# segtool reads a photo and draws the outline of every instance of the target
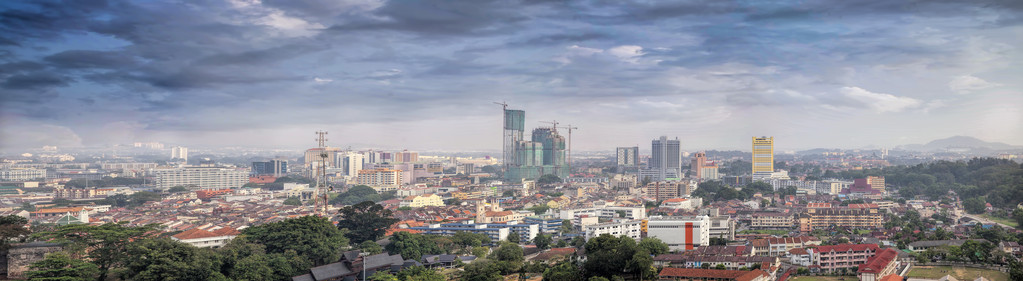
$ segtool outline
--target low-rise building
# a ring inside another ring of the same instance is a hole
[[[736,270],[699,269],[695,268],[669,268],[663,268],[659,274],[659,280],[673,280],[696,281],[767,281],[771,280],[770,274],[765,271],[757,269],[748,271]]]
[[[776,212],[757,212],[751,215],[751,228],[756,229],[791,229],[795,226],[792,214]]]
[[[197,228],[190,229],[172,236],[171,239],[177,241],[201,248],[218,248],[226,245],[231,240],[241,233],[234,228],[224,227],[210,231]]]
[[[616,222],[602,223],[590,225],[584,227],[585,237],[588,240],[604,234],[609,234],[613,236],[624,236],[638,240],[642,237],[643,220],[622,220]]]
[[[647,237],[653,237],[659,239],[668,245],[671,250],[691,250],[695,247],[705,246],[709,246],[710,230],[710,220],[708,216],[685,217],[674,217],[652,216],[647,223]]]
[[[399,207],[409,207],[416,208],[428,206],[444,206],[443,199],[439,196],[435,194],[418,195],[417,197],[416,195],[405,197],[400,203]]]
[[[816,251],[815,259],[814,263],[820,266],[821,271],[829,273],[833,273],[841,269],[851,270],[866,262],[871,257],[880,249],[877,244],[842,244],[838,245],[833,245],[817,246]]]
[[[878,252],[864,263],[858,266],[857,275],[860,281],[880,281],[881,278],[888,275],[894,274],[898,266],[898,251],[890,248],[886,248]]]
[[[698,197],[691,198],[676,198],[668,199],[663,201],[660,206],[661,208],[680,209],[684,210],[691,211],[702,206],[702,199]]]

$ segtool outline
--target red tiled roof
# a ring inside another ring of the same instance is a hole
[[[838,245],[831,245],[817,246],[817,253],[824,253],[833,251],[836,252],[842,252],[853,251],[860,252],[865,251],[869,249],[876,252],[879,248],[877,244],[840,244]]]
[[[212,232],[197,228],[194,228],[172,236],[173,237],[182,240],[199,239],[204,238],[235,235],[237,234],[221,234]],[[237,231],[233,229],[230,229],[235,231],[236,233]]]
[[[896,259],[898,255],[898,252],[890,248],[887,248],[883,250],[878,252],[872,257],[868,259],[866,263],[859,265],[858,270],[859,273],[880,273],[885,267]]]
[[[904,278],[896,274],[889,274],[891,275],[887,275],[880,279],[879,281],[902,281],[903,279]]]

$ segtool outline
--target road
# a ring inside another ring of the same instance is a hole
[[[1007,225],[992,221],[982,217],[970,214],[966,214],[962,217],[966,217],[979,222],[983,224],[995,224],[1000,226],[1003,228],[1014,228],[1012,227]]]

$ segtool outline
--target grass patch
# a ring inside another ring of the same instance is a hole
[[[950,267],[914,266],[912,270],[907,275],[907,277],[911,277],[933,279],[937,279],[945,276],[946,275],[950,275],[959,280],[973,280],[979,277],[984,277],[989,280],[994,281],[1008,281],[1010,276],[1006,273],[994,270],[960,267]]]
[[[789,234],[790,230],[745,230],[738,233],[741,234],[766,234],[770,235],[781,236]]]
[[[789,279],[795,281],[858,281],[858,278],[855,276],[800,276]]]
[[[1006,218],[992,216],[987,214],[981,215],[981,216],[989,220],[1006,225],[1007,225],[1014,228],[1018,228],[1018,224],[1015,220]]]

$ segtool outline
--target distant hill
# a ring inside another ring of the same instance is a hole
[[[1023,146],[1015,146],[1003,143],[995,142],[987,142],[973,137],[963,136],[954,136],[947,138],[934,140],[925,144],[914,144],[901,146],[900,148],[908,150],[925,151],[942,151],[951,149],[956,150],[989,150],[1002,150],[1023,149]]]

